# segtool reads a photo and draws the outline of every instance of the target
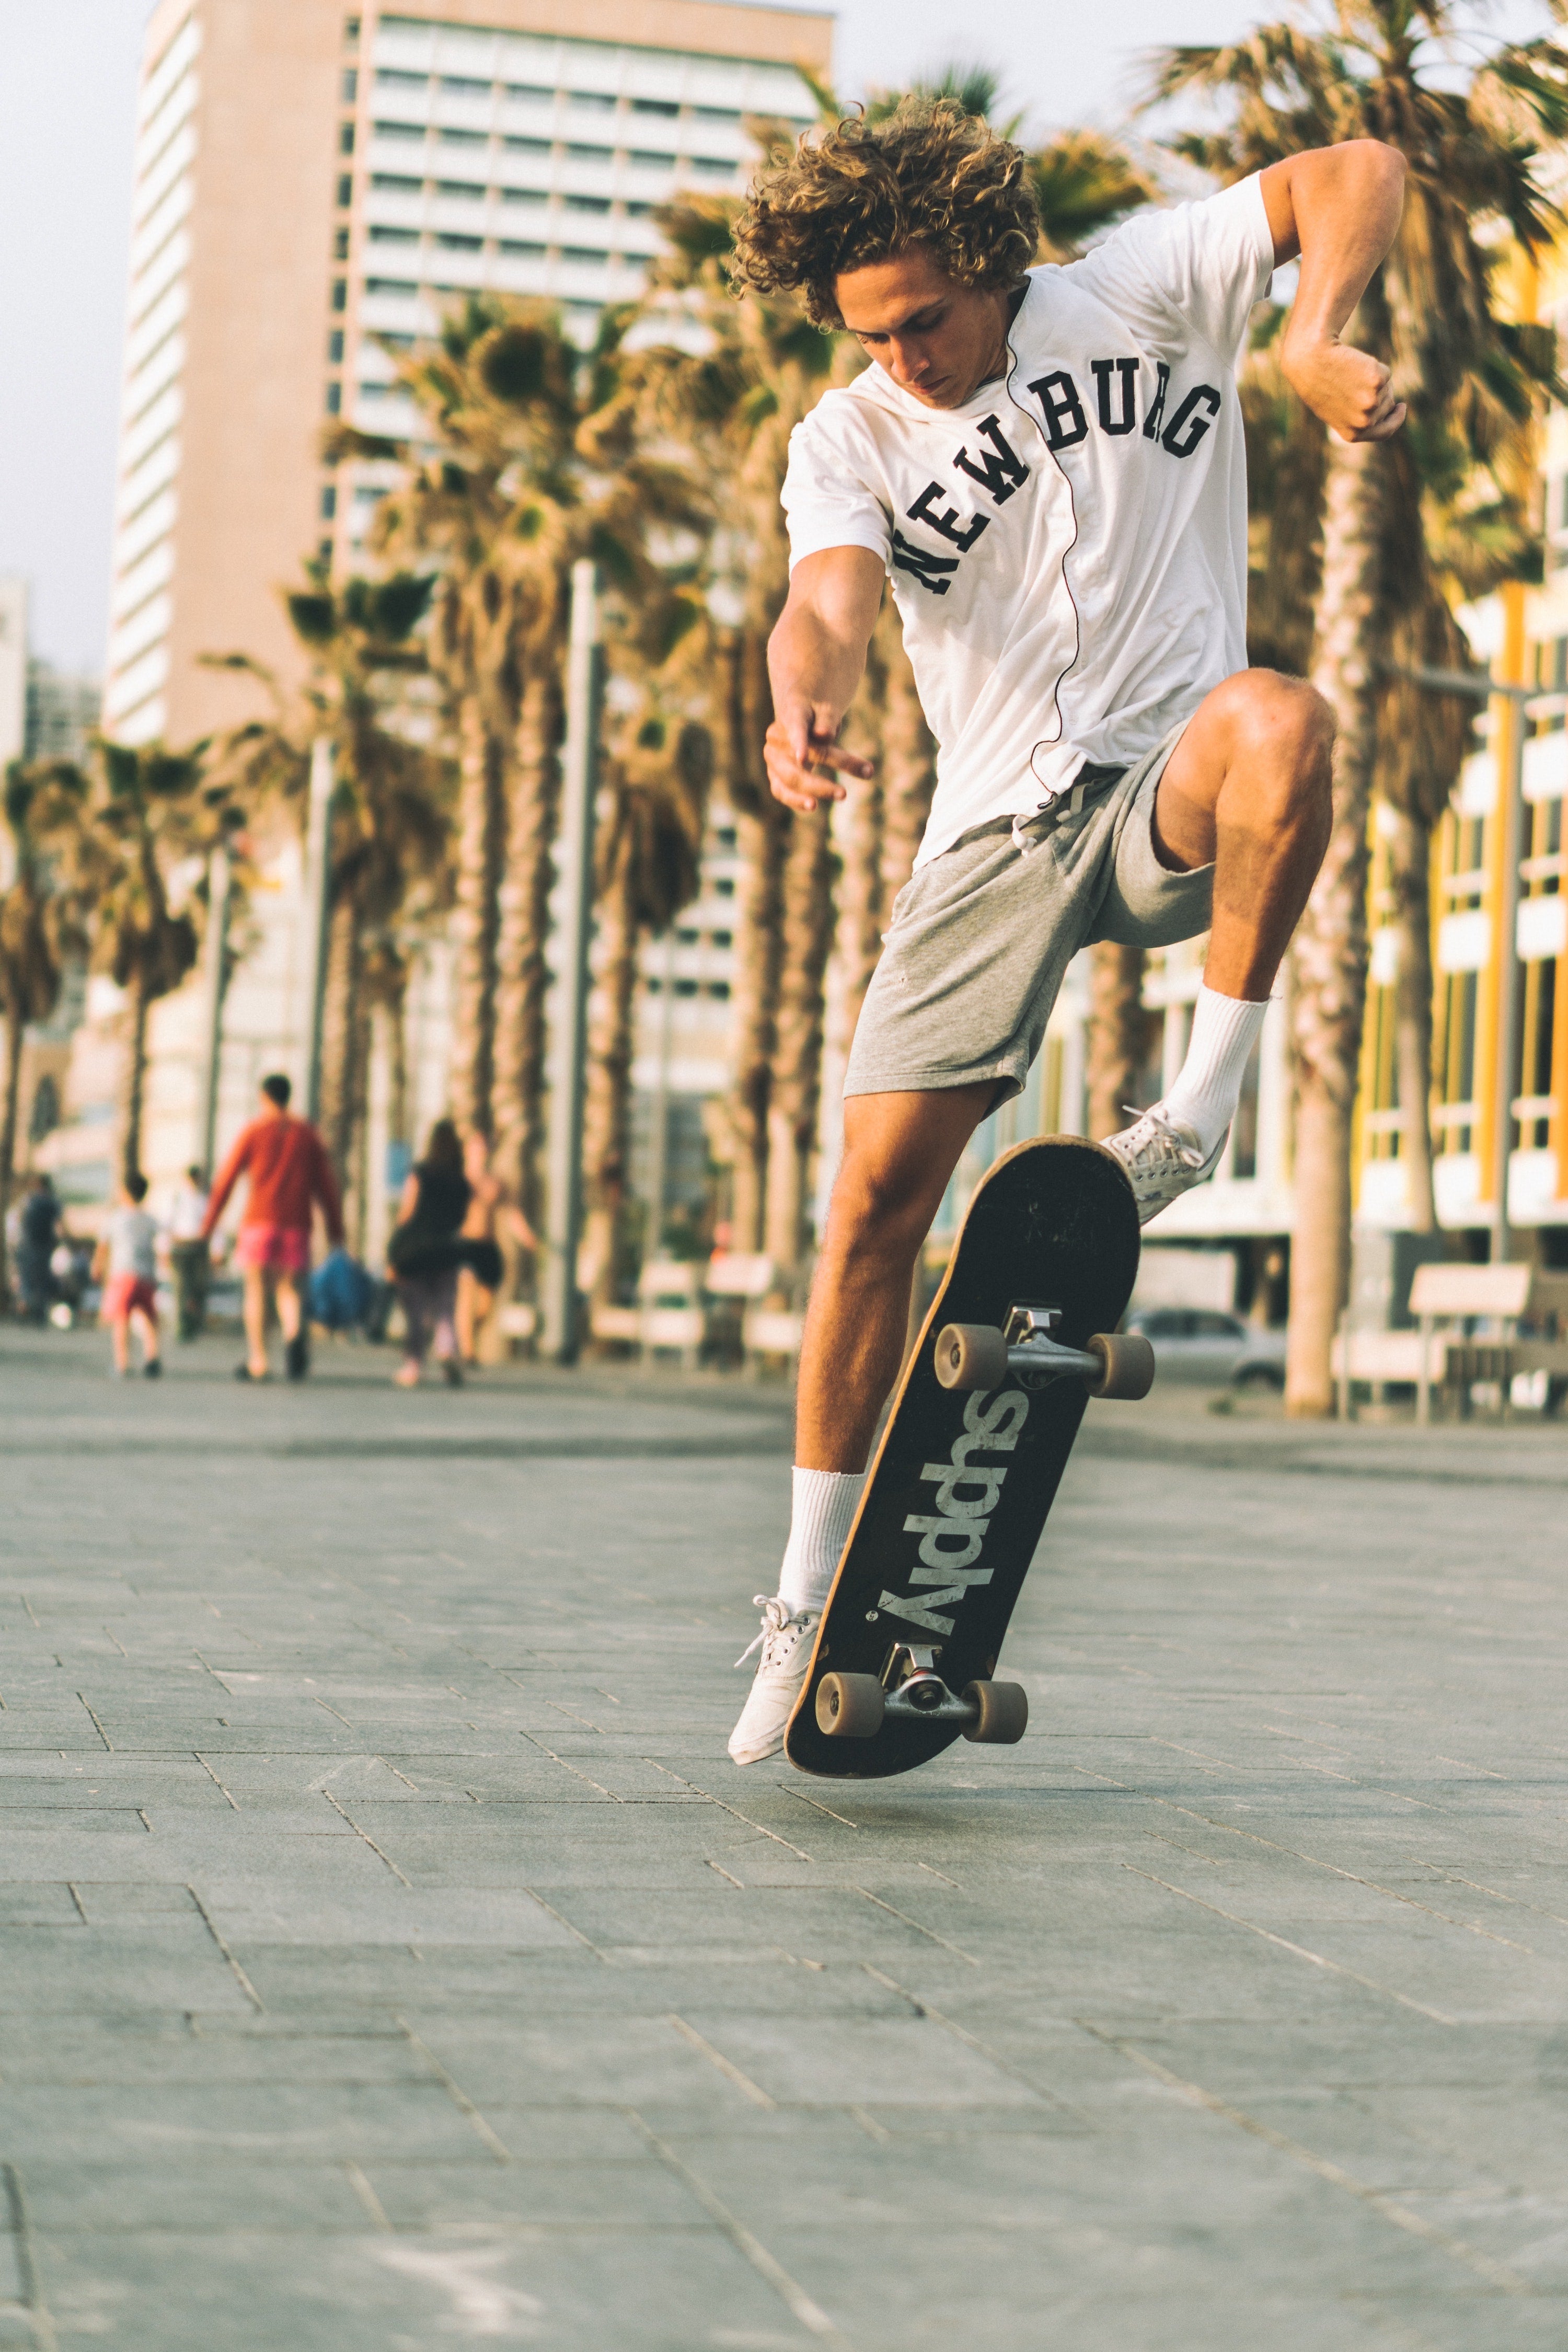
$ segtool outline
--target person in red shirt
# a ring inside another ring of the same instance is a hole
[[[338,1186],[323,1142],[313,1125],[289,1114],[290,1081],[279,1074],[261,1082],[259,1116],[244,1129],[215,1181],[200,1237],[208,1241],[240,1175],[249,1177],[249,1193],[235,1248],[244,1276],[244,1318],[248,1359],[236,1369],[236,1379],[258,1382],[270,1377],[266,1341],[268,1281],[272,1284],[285,1341],[287,1377],[303,1379],[310,1364],[303,1319],[303,1280],[309,1269],[312,1203],[321,1204],[331,1246],[342,1244],[343,1227]]]

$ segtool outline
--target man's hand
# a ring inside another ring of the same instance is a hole
[[[1398,151],[1375,140],[1360,140],[1302,153],[1263,170],[1259,184],[1274,244],[1276,267],[1300,257],[1300,279],[1281,349],[1282,372],[1306,404],[1346,442],[1384,440],[1401,428],[1405,404],[1394,396],[1386,366],[1340,340],[1374,272],[1394,243],[1401,220],[1405,164]]]
[[[1347,443],[1384,440],[1397,432],[1406,417],[1406,404],[1394,394],[1390,371],[1376,360],[1331,336],[1304,334],[1299,338],[1287,332],[1281,355],[1282,371],[1305,404]]]
[[[773,796],[802,814],[846,795],[840,774],[864,779],[875,772],[872,762],[837,745],[837,735],[864,669],[867,649],[881,603],[885,570],[880,557],[860,546],[826,550],[800,560],[792,576],[789,597],[769,644],[769,669],[775,716],[764,740],[764,762]]]
[[[839,746],[836,741],[837,719],[829,705],[800,703],[773,719],[764,740],[764,762],[773,796],[797,813],[811,814],[822,803],[846,798],[846,787],[836,779],[841,773],[864,780],[874,774],[874,762]]]

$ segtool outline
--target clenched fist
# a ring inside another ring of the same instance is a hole
[[[1294,337],[1288,332],[1280,359],[1285,376],[1307,405],[1346,443],[1385,440],[1393,436],[1405,420],[1406,404],[1393,394],[1390,371],[1376,360],[1327,334]]]

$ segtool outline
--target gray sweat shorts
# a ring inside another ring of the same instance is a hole
[[[1019,828],[1005,817],[974,829],[919,870],[899,895],[854,1034],[844,1087],[845,1096],[943,1089],[994,1078],[998,1103],[1018,1093],[1041,1042],[1068,964],[1082,947],[1100,940],[1149,949],[1167,946],[1205,931],[1211,920],[1213,866],[1176,873],[1159,864],[1152,832],[1156,787],[1185,720],[1153,751],[1125,771],[1104,767],[1082,772],[1083,805],[1074,812],[1069,802]]]

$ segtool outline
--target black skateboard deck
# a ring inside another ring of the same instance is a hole
[[[944,1277],[904,1372],[824,1611],[808,1675],[786,1729],[786,1755],[800,1769],[826,1778],[886,1778],[932,1759],[965,1731],[963,1720],[889,1713],[871,1737],[832,1735],[819,1726],[816,1695],[825,1675],[874,1676],[891,1687],[915,1665],[932,1665],[952,1696],[991,1677],[1087,1405],[1083,1378],[1055,1378],[1037,1387],[1010,1369],[1001,1386],[987,1391],[942,1386],[935,1372],[937,1335],[953,1324],[1003,1327],[1016,1305],[1058,1308],[1051,1339],[1080,1351],[1093,1334],[1114,1333],[1131,1293],[1141,1246],[1132,1190],[1120,1163],[1100,1146],[1074,1138],[1049,1138],[1019,1144],[994,1162],[973,1194]]]

